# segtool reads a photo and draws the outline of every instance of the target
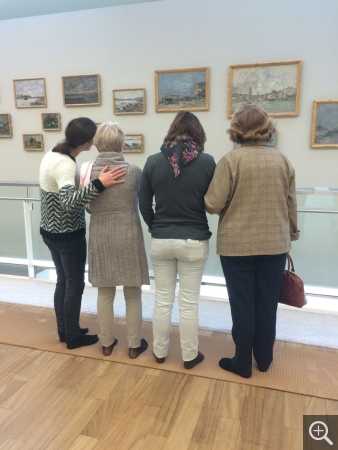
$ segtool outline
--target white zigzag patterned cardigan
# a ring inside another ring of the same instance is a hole
[[[41,192],[41,221],[40,232],[42,236],[52,240],[66,240],[76,238],[85,235],[86,230],[84,205],[99,195],[105,188],[98,179],[92,181],[89,185],[78,191],[79,179],[79,173],[74,157],[63,154],[51,150],[43,157],[40,167],[40,173],[39,177]]]

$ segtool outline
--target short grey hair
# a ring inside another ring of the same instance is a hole
[[[104,122],[99,126],[95,135],[94,140],[96,146],[99,152],[120,152],[122,144],[125,140],[125,135],[120,124],[116,122]]]

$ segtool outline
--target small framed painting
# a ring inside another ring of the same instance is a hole
[[[209,101],[210,69],[207,67],[202,68],[155,71],[155,106],[156,112],[175,112],[183,110],[194,111],[205,111],[209,110]]]
[[[138,89],[123,89],[113,90],[113,98],[114,112],[116,115],[127,114],[144,114],[146,111],[146,107],[145,88],[140,88]]]
[[[269,116],[297,116],[299,112],[301,81],[302,60],[296,60],[294,61],[289,61],[265,63],[234,65],[229,66],[228,87],[228,117],[232,117],[235,111],[244,103],[251,102],[265,110]]]
[[[11,118],[10,114],[0,114],[0,138],[11,138],[12,136],[12,131]]]
[[[23,134],[23,140],[24,150],[31,151],[39,151],[43,150],[43,138],[42,134]]]
[[[311,144],[311,148],[338,148],[338,100],[324,100],[320,101],[314,101],[312,121]]]
[[[60,113],[42,113],[41,115],[42,125],[42,129],[45,131],[57,131],[61,130],[61,126]]]
[[[63,102],[64,106],[92,106],[101,104],[100,87],[100,77],[97,73],[93,75],[83,75],[62,77]]]
[[[272,134],[270,140],[268,142],[268,146],[271,147],[277,148],[278,134],[277,130],[273,133]],[[241,144],[239,143],[234,143],[234,149],[236,148],[240,148],[241,146]]]
[[[125,135],[125,139],[124,146],[122,152],[125,153],[142,153],[144,150],[144,143],[143,134],[127,134]]]
[[[14,91],[15,101],[15,108],[47,107],[46,91],[45,80],[44,78],[33,78],[31,79],[19,79],[13,80]]]

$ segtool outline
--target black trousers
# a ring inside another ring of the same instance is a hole
[[[286,261],[286,253],[276,255],[266,255],[235,257],[220,256],[222,266],[228,290],[233,325],[232,334],[236,349],[232,364],[236,369],[245,374],[250,375],[252,370],[252,350],[258,366],[261,370],[267,370],[273,359],[273,347],[275,342],[277,310],[280,288]]]
[[[85,236],[82,237],[70,240],[60,241],[51,240],[44,237],[42,238],[49,249],[56,269],[57,279],[54,297],[54,307],[56,316],[57,328],[59,333],[65,333],[67,343],[79,336],[80,332],[79,320],[80,314],[82,296],[84,289],[84,278],[87,246]]]

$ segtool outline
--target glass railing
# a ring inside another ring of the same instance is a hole
[[[297,188],[298,222],[301,232],[299,240],[292,243],[292,255],[297,273],[304,281],[307,293],[317,294],[338,297],[338,279],[337,275],[338,259],[338,189],[318,188]],[[0,227],[0,273],[22,275],[34,278],[47,268],[54,268],[48,249],[43,242],[39,232],[40,222],[40,202],[39,187],[38,183],[0,182],[0,200],[1,204]],[[216,241],[218,221],[218,216],[208,215],[209,226],[213,234],[210,241],[210,253],[204,273],[202,284],[216,286],[224,286],[224,279],[218,255],[216,253]],[[141,219],[150,272],[152,276],[152,265],[149,257],[150,235],[144,223]],[[87,214],[87,236],[91,216]]]

